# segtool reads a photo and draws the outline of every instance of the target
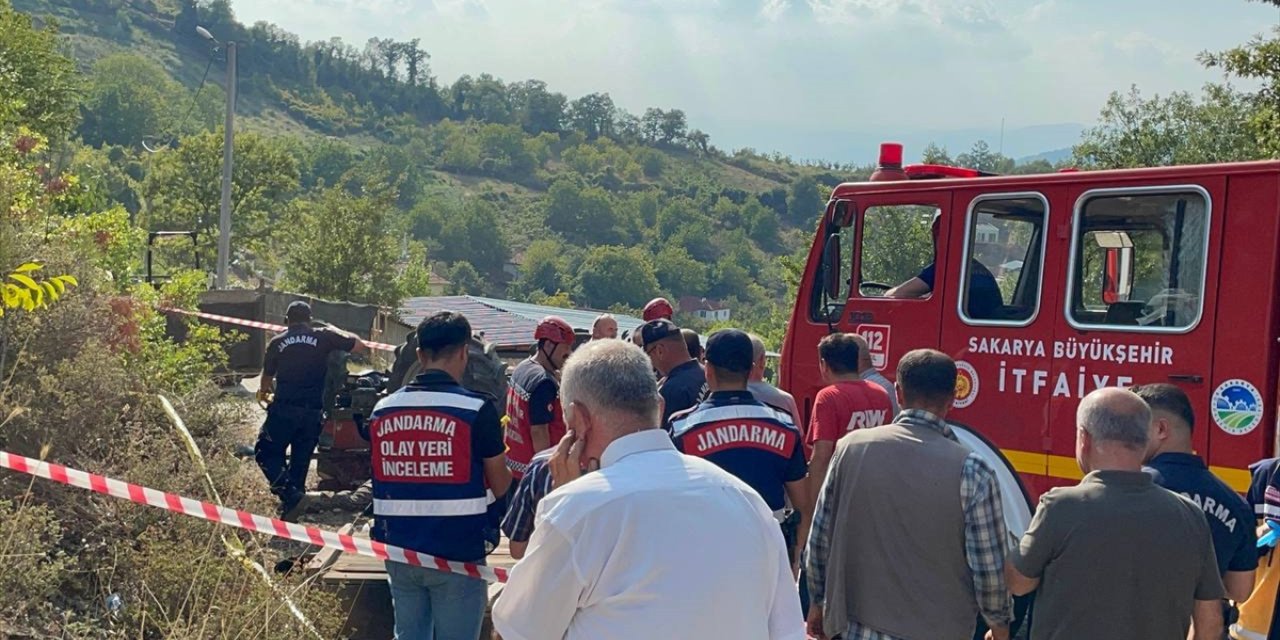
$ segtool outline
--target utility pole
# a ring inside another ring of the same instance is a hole
[[[220,230],[218,244],[218,258],[216,270],[216,287],[224,290],[227,286],[227,278],[230,250],[232,177],[233,164],[234,121],[236,97],[236,47],[234,42],[228,42],[225,49],[227,58],[226,97],[226,111],[224,129],[224,144],[220,212]]]

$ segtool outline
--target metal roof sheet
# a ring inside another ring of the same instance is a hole
[[[573,328],[589,330],[595,319],[603,311],[582,309],[568,309],[465,295],[458,296],[418,297],[406,299],[402,304],[400,314],[401,320],[410,326],[415,326],[424,318],[436,312],[447,310],[462,313],[468,318],[474,330],[483,332],[486,339],[499,347],[519,347],[532,344],[532,337],[538,321],[548,315],[557,315],[566,320]],[[619,324],[619,332],[633,330],[643,323],[642,319],[623,314],[612,314]]]

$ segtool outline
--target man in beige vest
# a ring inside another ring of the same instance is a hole
[[[811,600],[809,632],[822,639],[841,637],[847,640],[967,640],[973,636],[979,613],[993,630],[988,637],[1007,640],[1012,607],[1003,573],[1007,537],[995,473],[982,459],[958,442],[944,420],[954,398],[956,364],[942,352],[921,349],[905,354],[898,364],[896,385],[903,410],[893,424],[850,432],[838,441],[819,498],[807,549],[807,568]]]

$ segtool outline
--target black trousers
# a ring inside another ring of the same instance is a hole
[[[307,473],[322,430],[322,410],[287,405],[273,404],[268,408],[267,417],[262,426],[255,447],[255,459],[271,486],[271,492],[283,499],[305,492]]]

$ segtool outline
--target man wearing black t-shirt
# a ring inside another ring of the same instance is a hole
[[[286,314],[288,329],[270,340],[266,348],[259,397],[264,400],[274,394],[255,446],[255,458],[271,486],[271,491],[281,499],[280,516],[290,518],[300,505],[305,494],[307,473],[322,429],[322,408],[328,356],[333,351],[363,352],[368,348],[358,337],[330,326],[312,327],[310,306],[301,300],[289,304]]]
[[[1003,304],[1003,298],[996,280],[987,267],[977,260],[970,258],[968,272],[968,288],[965,308],[968,316],[974,319],[994,319]],[[932,262],[921,270],[919,274],[886,292],[884,297],[895,298],[922,298],[928,296],[935,287],[937,264]],[[938,245],[940,215],[934,214],[931,230],[935,252]]]
[[[669,432],[671,428],[670,419],[673,414],[694,407],[705,399],[708,394],[705,373],[697,360],[693,359],[680,329],[671,320],[659,319],[645,323],[639,330],[642,347],[661,376],[659,383],[659,392],[664,401],[661,427]]]

